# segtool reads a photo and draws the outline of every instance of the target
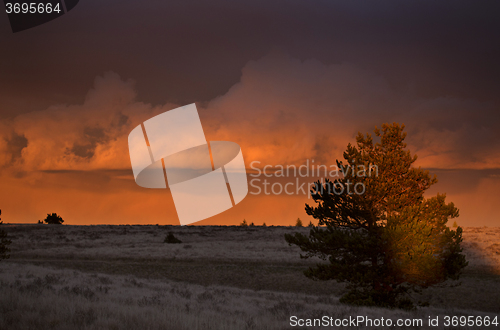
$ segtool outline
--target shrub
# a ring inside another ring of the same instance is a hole
[[[57,215],[57,213],[53,213],[51,214],[47,214],[47,217],[43,220],[48,224],[62,224],[64,221],[61,216]]]
[[[297,218],[297,220],[295,226],[298,227],[303,227],[303,224],[300,218]]]
[[[165,238],[164,243],[173,244],[183,243],[182,242],[182,241],[175,237],[172,232],[169,232]]]
[[[8,236],[7,234],[4,230],[0,229],[0,260],[3,259],[7,259],[11,256],[8,254],[10,251],[11,250],[7,247],[12,243],[8,238]],[[0,225],[3,223],[0,218]],[[1,214],[1,209],[0,211],[0,216]]]
[[[248,225],[245,219],[241,222],[240,226],[245,227],[249,226]]]

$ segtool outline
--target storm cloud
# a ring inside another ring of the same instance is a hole
[[[0,37],[2,41],[0,68],[0,161],[1,197],[20,222],[34,222],[50,208],[66,211],[73,218],[66,223],[109,223],[153,221],[177,223],[168,191],[146,191],[135,186],[128,157],[127,134],[147,118],[182,105],[196,101],[207,139],[234,141],[240,145],[247,165],[256,160],[264,164],[302,164],[307,158],[323,164],[334,164],[358,132],[368,133],[383,123],[406,123],[408,147],[419,156],[417,165],[435,170],[443,179],[436,189],[448,192],[469,223],[499,223],[491,196],[499,195],[498,171],[500,167],[500,41],[496,32],[500,30],[500,2],[366,1],[230,1],[226,0],[178,2],[98,0],[85,0],[63,17],[38,27],[12,34],[5,15],[0,15]],[[292,209],[287,198],[269,199],[260,197],[244,201],[217,222],[238,224],[242,217],[258,219],[256,200],[266,211],[270,220],[279,218],[282,223],[303,215],[303,201],[295,200]],[[94,214],[88,204],[98,211],[99,217],[89,221]]]

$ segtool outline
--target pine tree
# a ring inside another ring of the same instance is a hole
[[[295,226],[298,227],[303,227],[303,224],[300,218],[297,218],[297,220]]]
[[[467,265],[460,244],[462,240],[462,227],[451,231],[446,225],[448,219],[458,217],[458,210],[453,203],[445,203],[445,194],[426,199],[422,194],[437,181],[436,177],[431,177],[428,172],[411,166],[418,159],[406,149],[404,127],[395,123],[391,125],[384,124],[381,131],[376,128],[374,132],[380,142],[374,143],[371,134],[357,136],[357,146],[349,145],[343,155],[345,162],[337,161],[339,167],[344,174],[343,178],[333,181],[317,182],[311,194],[316,206],[305,205],[307,214],[318,220],[318,226],[311,229],[309,236],[298,233],[294,235],[285,234],[287,243],[299,246],[306,257],[318,256],[330,262],[309,269],[304,273],[310,278],[322,280],[334,279],[340,282],[347,282],[349,292],[341,298],[341,302],[358,305],[372,305],[390,307],[413,308],[413,302],[407,298],[406,293],[417,291],[450,279],[458,279],[462,269]]]
[[[245,227],[249,226],[248,225],[245,219],[244,219],[240,225],[240,226]]]

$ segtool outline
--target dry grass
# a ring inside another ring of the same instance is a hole
[[[290,329],[289,317],[313,318],[327,315],[340,318],[359,315],[366,315],[373,318],[426,318],[430,315],[483,315],[500,312],[499,301],[500,276],[495,273],[499,264],[496,247],[500,237],[500,228],[466,228],[464,235],[466,252],[471,263],[461,280],[462,284],[454,288],[432,288],[418,298],[430,301],[430,307],[411,312],[370,308],[357,308],[338,304],[338,297],[345,291],[344,286],[333,282],[315,282],[304,277],[302,272],[312,261],[299,259],[297,248],[288,246],[283,238],[283,233],[301,230],[307,232],[308,228],[266,227],[246,227],[98,226],[5,226],[13,240],[11,258],[0,264],[0,329]],[[164,244],[163,240],[169,231],[182,240],[183,244]]]
[[[469,227],[464,229],[463,238],[464,238],[463,247],[471,268],[484,268],[489,269],[494,272],[500,274],[500,228],[476,227]]]

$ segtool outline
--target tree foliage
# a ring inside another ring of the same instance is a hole
[[[11,241],[8,237],[7,233],[4,230],[0,229],[0,260],[3,259],[7,259],[11,256],[9,255],[10,249],[7,247],[12,243]],[[0,225],[4,222],[0,220]],[[1,214],[1,209],[0,211],[0,216]]]
[[[64,221],[61,216],[57,215],[57,213],[53,213],[51,214],[47,214],[47,217],[43,220],[48,224],[62,224]]]
[[[349,292],[341,298],[341,302],[359,305],[373,305],[389,307],[413,308],[413,303],[406,294],[440,283],[448,279],[457,279],[467,263],[461,249],[462,227],[451,230],[446,226],[447,221],[458,216],[458,210],[453,203],[445,203],[445,194],[438,194],[431,198],[424,198],[424,192],[438,181],[427,172],[411,165],[418,159],[406,149],[404,127],[395,123],[391,125],[384,124],[381,130],[375,129],[375,135],[381,142],[374,143],[371,134],[357,136],[357,146],[349,145],[343,155],[345,162],[337,161],[338,166],[344,174],[343,178],[333,181],[317,182],[311,194],[316,206],[306,205],[306,213],[318,220],[318,226],[311,229],[308,236],[299,233],[285,235],[286,242],[299,246],[305,254],[300,256],[306,258],[316,256],[328,261],[306,271],[306,276],[320,280],[335,280],[348,283]],[[353,186],[363,187],[362,193],[353,192]]]
[[[303,227],[303,224],[301,219],[299,218],[297,218],[295,226],[298,227]]]

